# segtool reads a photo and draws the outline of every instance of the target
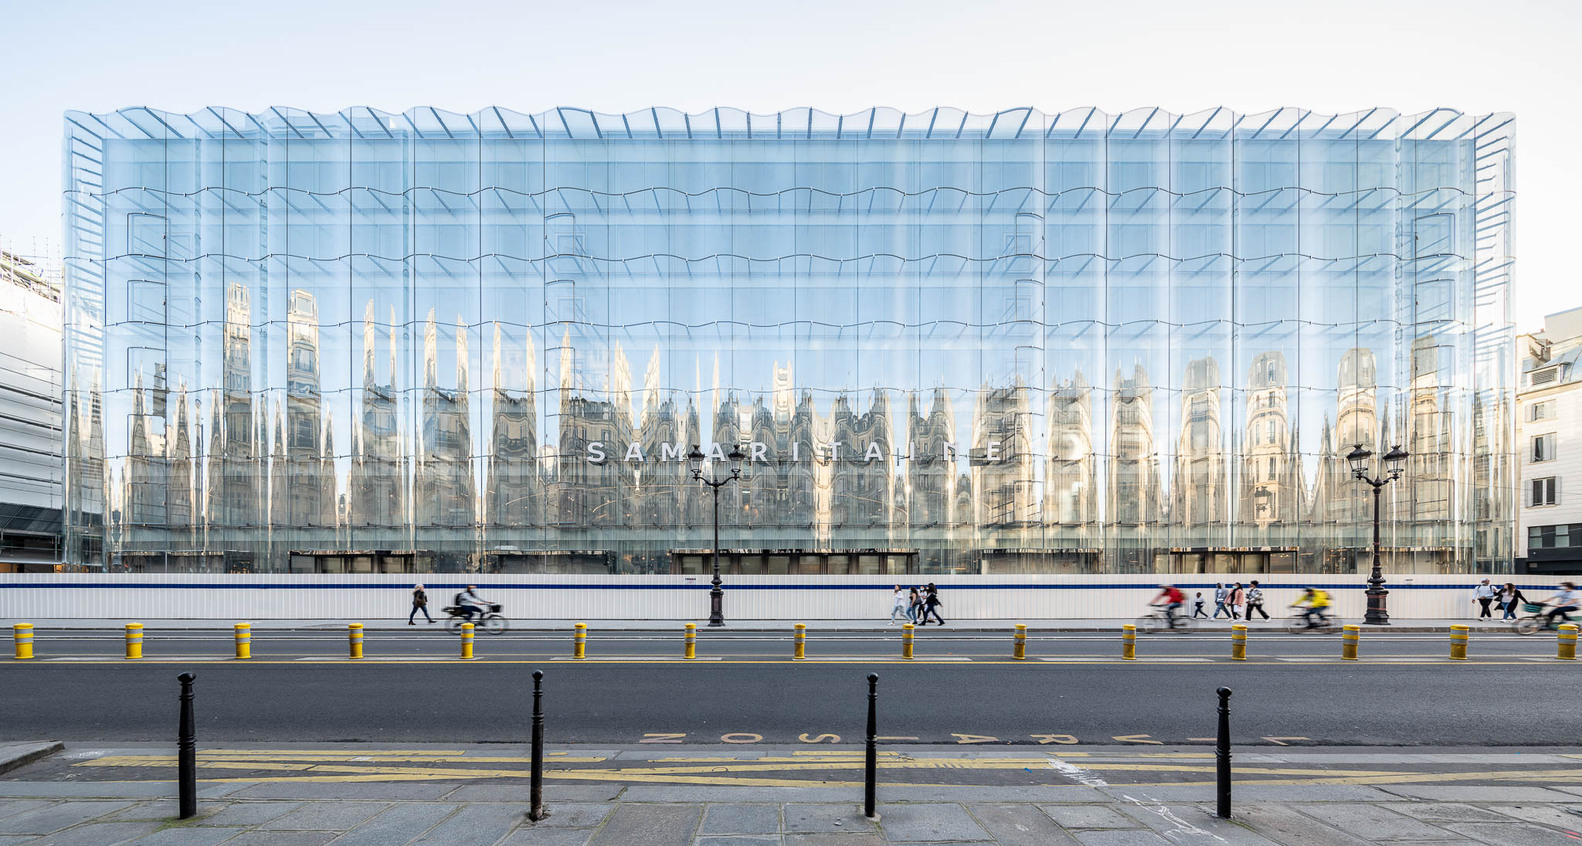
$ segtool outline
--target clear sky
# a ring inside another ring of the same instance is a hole
[[[1582,197],[1582,171],[1574,151],[1582,144],[1582,68],[1575,39],[1582,30],[1582,3],[1566,0],[1141,0],[912,2],[709,0],[705,2],[528,2],[371,0],[154,0],[144,3],[98,0],[0,3],[0,99],[7,121],[0,135],[0,242],[27,251],[35,238],[59,238],[61,113],[69,109],[104,111],[138,104],[184,112],[212,104],[255,110],[274,105],[329,111],[356,104],[395,110],[426,104],[463,112],[493,104],[529,112],[567,104],[611,112],[662,104],[693,111],[723,104],[760,112],[805,105],[842,113],[882,104],[915,112],[941,104],[983,112],[1027,104],[1050,112],[1090,105],[1113,111],[1147,105],[1188,112],[1221,105],[1245,112],[1286,105],[1343,113],[1379,105],[1412,112],[1443,106],[1470,112],[1511,111],[1517,113],[1517,325],[1535,330],[1546,313],[1582,304],[1582,284],[1564,261],[1577,215],[1564,197]]]

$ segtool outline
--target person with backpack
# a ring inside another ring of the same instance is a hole
[[[1496,588],[1492,587],[1490,579],[1485,578],[1474,590],[1473,600],[1481,606],[1478,616],[1480,619],[1487,618],[1492,619],[1491,605],[1497,594]]]
[[[430,625],[434,622],[426,608],[428,602],[425,588],[423,584],[416,584],[412,592],[411,603],[408,624],[415,625],[415,615],[421,610]]]
[[[1271,619],[1264,608],[1264,596],[1258,580],[1252,580],[1246,595],[1247,602],[1245,616],[1246,620],[1250,620],[1255,612],[1262,615],[1264,620]]]

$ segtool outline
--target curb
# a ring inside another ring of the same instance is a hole
[[[1,752],[7,756],[0,759],[0,774],[8,772],[62,751],[64,747],[62,742],[58,741],[7,744],[0,749],[6,749],[10,747],[24,747],[21,751],[13,754]]]

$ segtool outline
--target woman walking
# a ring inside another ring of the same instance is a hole
[[[914,624],[919,623],[924,609],[924,605],[919,588],[914,587],[910,589],[909,600],[907,611],[909,619]]]
[[[1245,592],[1241,583],[1235,583],[1230,593],[1229,600],[1233,620],[1242,619],[1245,610],[1246,596]]]
[[[430,625],[434,622],[426,608],[428,602],[424,585],[416,584],[412,592],[412,604],[408,625],[415,625],[414,617],[421,610]]]
[[[898,616],[904,620],[910,616],[909,608],[911,604],[906,593],[900,585],[895,585],[894,590],[889,625],[896,625]]]
[[[1512,620],[1517,619],[1517,608],[1528,603],[1527,599],[1513,582],[1507,582],[1500,591],[1500,600],[1503,611],[1503,620]]]

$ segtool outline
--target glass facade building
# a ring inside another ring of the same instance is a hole
[[[717,461],[736,444],[749,456],[744,479],[720,493],[727,569],[750,573],[1353,572],[1371,536],[1371,490],[1352,479],[1344,455],[1356,444],[1411,452],[1403,480],[1384,492],[1386,567],[1428,573],[1510,568],[1514,517],[1512,270],[1513,118],[1507,115],[1202,111],[859,112],[543,112],[204,110],[183,115],[141,108],[65,116],[67,561],[89,568],[247,572],[692,572],[712,538],[710,491],[689,480],[683,455],[697,443]]]

